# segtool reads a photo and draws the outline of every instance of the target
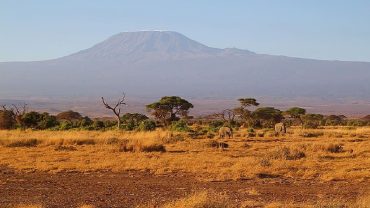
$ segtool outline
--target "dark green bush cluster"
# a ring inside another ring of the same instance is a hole
[[[145,121],[149,119],[147,116],[139,113],[125,113],[121,118],[122,124],[123,124],[121,127],[122,129],[129,130],[129,131],[139,129],[140,124]]]
[[[147,119],[149,120],[145,120],[141,122],[139,126],[139,130],[144,131],[152,131],[156,129],[156,125],[155,121],[151,120]]]
[[[22,120],[24,129],[25,128],[40,129],[42,130],[51,128],[55,127],[59,124],[57,120],[56,116],[49,115],[48,113],[44,112],[45,113],[40,113],[33,111],[23,115]]]
[[[170,126],[171,130],[176,131],[185,132],[190,130],[190,129],[186,121],[182,120],[177,121],[173,122],[172,121],[171,128]]]
[[[210,121],[208,125],[209,127],[209,131],[213,132],[217,132],[224,124],[226,122],[219,120],[214,120]]]

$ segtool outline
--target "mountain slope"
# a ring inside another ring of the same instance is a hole
[[[326,61],[257,54],[246,50],[234,49],[222,49],[212,48],[192,40],[176,32],[144,31],[117,34],[90,48],[65,57],[52,60],[35,62],[0,63],[0,96],[4,97],[51,96],[90,96],[109,95],[124,90],[131,96],[154,97],[173,94],[177,95],[204,98],[212,97],[223,98],[233,98],[238,96],[303,97],[322,98],[329,99],[348,98],[370,100],[370,63],[359,62]]]

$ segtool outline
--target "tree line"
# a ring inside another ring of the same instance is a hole
[[[34,129],[43,130],[47,129],[56,130],[82,129],[91,130],[116,129],[151,131],[158,127],[168,128],[173,130],[182,131],[190,131],[189,125],[195,124],[208,125],[210,129],[216,129],[222,126],[254,128],[272,128],[276,123],[283,122],[289,125],[299,125],[305,128],[317,128],[320,126],[333,126],[337,125],[354,126],[361,126],[370,125],[370,114],[362,119],[349,119],[342,115],[327,115],[307,113],[304,108],[294,107],[282,111],[273,107],[259,107],[260,104],[253,98],[240,98],[238,107],[231,109],[226,109],[221,112],[205,116],[195,118],[189,115],[189,111],[194,107],[192,103],[178,96],[166,96],[155,102],[146,105],[146,109],[151,116],[151,119],[146,115],[138,113],[126,113],[121,115],[121,108],[125,106],[125,93],[116,103],[110,104],[102,97],[102,102],[105,108],[109,109],[113,114],[116,120],[104,119],[92,119],[77,112],[71,111],[62,112],[56,115],[51,115],[46,112],[27,111],[27,105],[18,106],[16,105],[5,106],[4,104],[0,110],[0,129]]]

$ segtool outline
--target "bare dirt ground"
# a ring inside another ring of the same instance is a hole
[[[120,173],[106,172],[64,172],[58,173],[34,172],[28,173],[16,171],[6,167],[0,167],[0,207],[10,207],[20,204],[38,204],[47,207],[76,207],[87,204],[97,207],[133,207],[140,205],[156,207],[169,201],[181,198],[196,191],[209,190],[227,194],[233,202],[240,203],[247,200],[257,201],[262,203],[277,202],[311,203],[323,200],[340,199],[347,202],[355,201],[368,185],[369,181],[356,182],[344,181],[337,181],[323,182],[308,180],[297,180],[277,178],[263,178],[251,180],[226,181],[218,182],[205,182],[196,180],[193,176],[183,173],[174,173],[167,175],[154,175],[148,172],[129,171]]]

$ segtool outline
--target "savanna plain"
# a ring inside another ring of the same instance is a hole
[[[261,129],[251,132],[246,128],[236,128],[232,138],[220,138],[216,135],[193,133],[201,132],[202,126],[194,124],[190,126],[192,133],[157,129],[153,131],[132,131],[110,130],[95,131],[79,130],[0,130],[0,207],[108,207],[147,207],[370,207],[370,127],[327,126],[317,129],[304,129],[299,126],[289,126],[285,135],[275,135],[273,129]]]

